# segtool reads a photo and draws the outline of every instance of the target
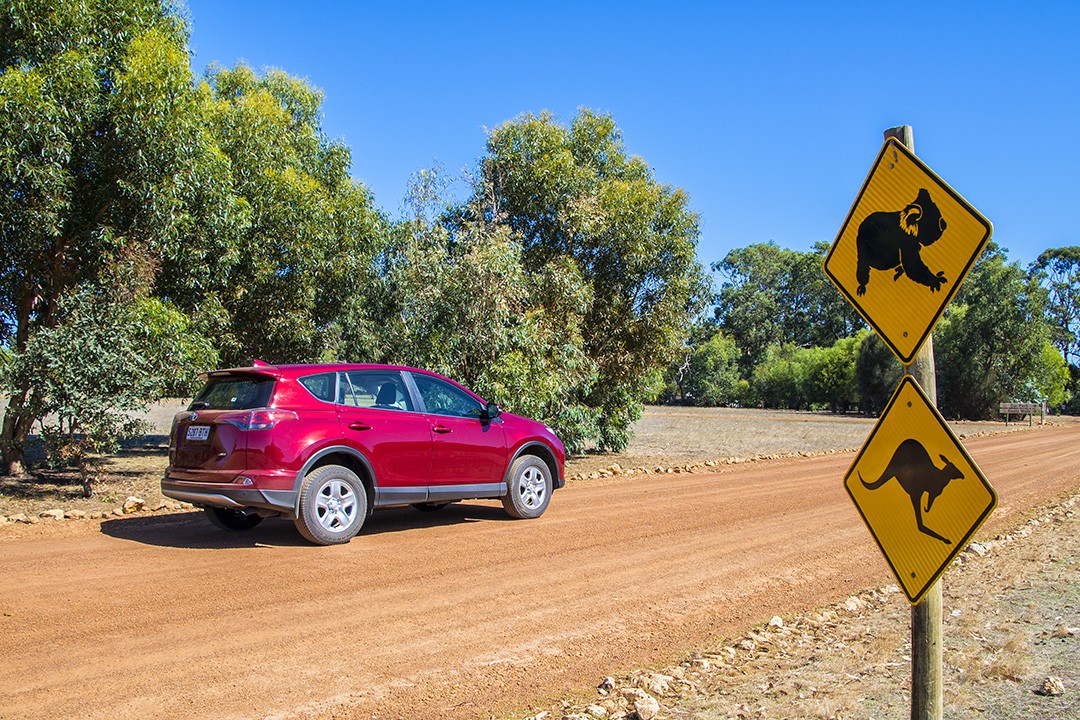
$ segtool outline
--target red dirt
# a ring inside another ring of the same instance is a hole
[[[841,485],[853,454],[728,465],[711,474],[640,476],[577,482],[558,493],[540,521],[508,521],[496,503],[459,504],[435,514],[396,510],[375,514],[362,534],[346,546],[319,548],[303,544],[290,523],[270,520],[248,533],[224,534],[195,514],[7,526],[0,537],[0,718],[166,718],[477,718],[593,687],[602,672],[661,665],[769,617],[825,604],[891,580],[888,569]],[[1001,503],[982,534],[990,534],[1021,512],[1080,488],[1080,425],[1072,425],[966,440],[965,445],[997,490]]]

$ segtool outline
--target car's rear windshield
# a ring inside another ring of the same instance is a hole
[[[275,383],[274,378],[251,376],[212,377],[189,406],[190,410],[208,409],[213,410],[248,409],[258,408],[267,406]]]

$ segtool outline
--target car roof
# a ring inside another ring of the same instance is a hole
[[[209,371],[202,375],[207,378],[220,377],[232,375],[259,375],[275,378],[291,378],[318,373],[357,370],[371,370],[404,371],[439,377],[458,384],[452,380],[432,371],[407,366],[370,363],[315,363],[271,364],[256,360],[253,366],[228,368]]]

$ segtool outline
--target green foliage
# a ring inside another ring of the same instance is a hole
[[[875,333],[867,332],[857,349],[855,364],[855,382],[861,408],[866,413],[872,415],[880,415],[898,386],[904,374],[904,367],[889,348]]]
[[[1052,337],[1046,317],[1046,292],[1015,263],[1006,263],[1004,253],[992,243],[977,262],[934,334],[939,408],[944,416],[977,419],[996,417],[998,404],[1004,401],[1041,401],[1040,388],[1052,388],[1043,356],[1043,347]]]
[[[136,351],[149,365],[151,375],[156,381],[152,397],[191,397],[198,389],[200,382],[199,371],[218,366],[218,356],[211,337],[199,332],[191,318],[169,302],[155,297],[144,297],[133,304],[124,319],[128,325],[124,330],[131,334]]]
[[[722,332],[716,332],[706,341],[696,347],[690,355],[687,369],[682,384],[684,396],[698,406],[719,406],[731,404],[736,401],[736,394],[739,377],[738,361],[740,354],[734,340]]]
[[[583,314],[581,329],[586,355],[597,368],[596,382],[575,388],[576,403],[599,411],[597,446],[616,450],[626,447],[632,422],[640,416],[642,400],[657,377],[677,357],[692,319],[703,307],[708,286],[705,275],[695,256],[698,228],[696,216],[688,209],[688,198],[682,190],[657,183],[643,159],[627,155],[620,132],[611,117],[582,109],[568,127],[557,124],[549,114],[525,115],[491,131],[482,167],[483,180],[468,208],[494,221],[507,224],[524,247],[523,262],[529,273],[540,272],[554,261],[569,262],[588,289],[589,305]]]
[[[812,407],[826,407],[834,412],[845,412],[859,406],[859,397],[855,374],[856,357],[858,348],[863,341],[868,331],[865,330],[854,336],[839,339],[829,347],[810,348],[804,349],[799,353],[800,359],[805,368],[803,378],[803,393],[806,403]]]
[[[781,346],[772,345],[766,349],[763,361],[754,367],[751,383],[758,401],[766,408],[804,409],[808,405],[803,390],[806,369],[805,364],[797,357],[798,349],[791,345]]]
[[[1033,264],[1029,272],[1048,291],[1048,305],[1047,312],[1052,330],[1052,340],[1070,364],[1080,366],[1080,246],[1061,247],[1045,250]]]
[[[122,439],[145,431],[143,424],[131,418],[131,413],[145,409],[148,400],[159,396],[162,385],[158,370],[144,355],[146,337],[140,330],[138,310],[117,301],[99,287],[87,286],[65,296],[59,305],[56,324],[34,333],[24,351],[15,356],[4,372],[4,384],[17,387],[32,383],[35,389],[25,410],[38,420],[51,464],[55,466],[75,466],[80,472],[85,493],[89,495],[102,453],[114,452]]]
[[[1071,379],[1068,364],[1059,349],[1053,343],[1045,342],[1042,347],[1034,380],[1033,397],[1044,400],[1049,408],[1056,409],[1066,404],[1071,397],[1069,386]]]
[[[272,362],[312,361],[336,355],[342,309],[359,295],[373,277],[373,259],[384,241],[383,221],[366,189],[349,177],[350,152],[343,144],[327,140],[319,125],[322,94],[303,81],[273,69],[261,77],[242,64],[232,70],[213,68],[199,91],[211,149],[201,172],[217,181],[216,190],[197,194],[199,208],[212,210],[209,227],[193,229],[181,248],[167,258],[159,284],[159,293],[198,318],[199,325],[214,332],[223,363],[244,364],[257,357]],[[191,271],[200,265],[206,269],[194,276]]]
[[[799,348],[793,345],[771,346],[766,349],[764,360],[755,367],[747,388],[736,387],[736,392],[745,394],[748,404],[760,404],[770,408],[801,409],[829,409],[834,412],[846,412],[860,405],[860,398],[856,378],[856,356],[867,335],[865,330],[853,336],[840,339],[828,347]]]
[[[99,292],[116,266],[125,267],[131,284],[141,288],[151,283],[161,250],[177,240],[184,205],[184,176],[199,137],[199,120],[186,47],[186,27],[172,7],[158,1],[130,0],[53,2],[28,0],[4,5],[0,19],[0,212],[0,246],[5,261],[0,267],[0,341],[8,345],[15,369],[4,384],[8,397],[0,443],[5,473],[21,473],[25,438],[42,411],[57,401],[37,396],[48,387],[26,369],[46,367],[22,356],[35,347],[64,348],[79,346],[85,326],[62,320],[61,301],[84,292]],[[61,337],[66,331],[77,334],[69,343]]]
[[[436,177],[427,171],[417,176],[412,195],[416,216],[395,225],[393,240],[378,262],[382,270],[365,296],[357,295],[350,304],[343,326],[343,349],[350,357],[371,361],[398,363],[429,368],[465,383],[485,397],[500,403],[506,410],[545,420],[554,427],[572,451],[581,450],[597,433],[597,412],[576,399],[595,380],[596,366],[585,353],[580,321],[590,300],[588,288],[574,265],[564,258],[554,258],[537,272],[528,272],[522,260],[522,247],[506,225],[458,218],[452,230],[443,224],[429,222],[430,207],[441,203],[438,194],[428,194]]]
[[[1070,378],[1066,391],[1069,397],[1065,402],[1064,413],[1071,415],[1080,415],[1080,367],[1073,365],[1069,365],[1068,370],[1069,370]]]
[[[742,349],[741,369],[745,377],[749,377],[755,367],[764,360],[768,348],[772,345],[792,344],[803,347],[828,347],[837,340],[852,335],[864,325],[857,313],[829,281],[821,268],[828,246],[819,242],[811,253],[782,249],[770,242],[754,244],[730,251],[723,260],[712,265],[713,270],[722,274],[725,279],[716,298],[715,316],[720,325]]]

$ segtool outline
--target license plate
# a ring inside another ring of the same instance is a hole
[[[203,441],[207,440],[209,436],[210,426],[206,425],[192,425],[187,428],[186,435],[186,440],[197,441]]]

